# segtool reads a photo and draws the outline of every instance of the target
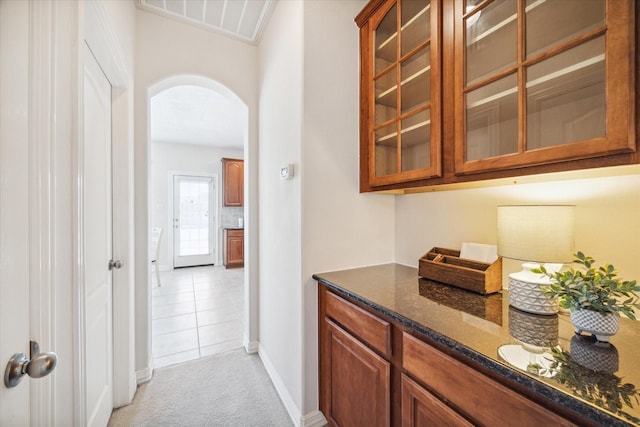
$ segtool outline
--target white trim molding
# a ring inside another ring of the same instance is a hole
[[[56,59],[56,52],[51,40],[54,33],[54,6],[45,2],[37,2],[30,5],[29,30],[30,49],[29,132],[29,177],[30,257],[30,307],[31,339],[38,341],[43,350],[49,349],[53,350],[57,335],[51,326],[55,324],[55,306],[52,299],[55,280],[53,269],[53,235],[56,225],[53,215],[54,192],[48,178],[56,172],[51,158],[55,139],[51,98],[57,83],[52,63]],[[31,387],[31,422],[35,425],[55,425],[55,383],[48,377],[45,382],[32,382]]]
[[[301,427],[301,411],[295,403],[286,386],[282,380],[270,359],[263,346],[259,345],[258,354],[281,400],[291,419],[296,427]]]
[[[301,427],[322,427],[328,424],[328,422],[320,410],[316,410],[304,416],[303,416],[302,420]]]
[[[137,385],[140,385],[150,381],[153,375],[153,369],[150,363],[149,367],[146,368],[142,370],[136,371],[136,381]]]
[[[134,243],[133,185],[132,89],[133,76],[129,74],[124,54],[120,46],[118,38],[102,0],[84,2],[84,40],[97,60],[112,86],[112,180],[113,257],[123,261],[124,267],[113,274],[113,403],[116,408],[130,403],[134,396],[138,379],[135,369],[135,311],[134,276],[135,266]]]

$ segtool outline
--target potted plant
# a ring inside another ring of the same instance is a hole
[[[623,314],[629,318],[635,320],[634,308],[640,308],[640,301],[636,293],[640,291],[640,287],[635,280],[629,281],[618,278],[618,273],[613,265],[605,264],[597,268],[593,266],[596,260],[578,251],[574,256],[574,263],[581,266],[579,270],[573,269],[552,273],[548,273],[543,265],[532,272],[543,274],[552,279],[552,284],[542,288],[544,293],[550,298],[558,298],[561,307],[571,310],[571,320],[578,334],[584,331],[594,334],[598,341],[608,342],[610,336],[614,335],[618,331],[619,315]]]

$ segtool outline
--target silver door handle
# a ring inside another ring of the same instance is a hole
[[[57,357],[56,353],[50,352],[40,352],[38,343],[34,341],[30,341],[30,359],[28,359],[24,353],[18,353],[14,354],[7,365],[5,372],[4,381],[6,387],[11,388],[17,386],[25,374],[33,378],[40,378],[48,375],[54,370],[57,364]]]
[[[108,266],[110,271],[111,270],[115,268],[115,269],[119,269],[123,267],[123,262],[119,260],[113,261],[115,260],[110,260]]]

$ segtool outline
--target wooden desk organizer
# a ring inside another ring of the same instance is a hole
[[[482,294],[488,294],[496,292],[502,289],[502,258],[498,257],[496,261],[490,264],[459,257],[461,251],[435,247],[419,259],[419,276],[431,280]]]

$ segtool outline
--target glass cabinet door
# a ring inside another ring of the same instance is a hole
[[[438,12],[434,0],[399,0],[380,10],[372,20],[372,48],[373,70],[371,78],[372,99],[369,124],[369,180],[372,185],[381,185],[438,176],[440,172],[440,125],[431,125],[440,122],[439,96],[440,86],[437,80],[439,76],[438,46],[436,32]]]
[[[601,0],[462,0],[456,3],[455,18],[456,101],[455,114],[455,166],[457,174],[480,172],[591,157],[632,150],[635,144],[628,135],[629,118],[621,114],[629,104],[632,78],[627,67],[613,64],[625,64],[625,57],[628,53],[629,7],[625,2]]]

